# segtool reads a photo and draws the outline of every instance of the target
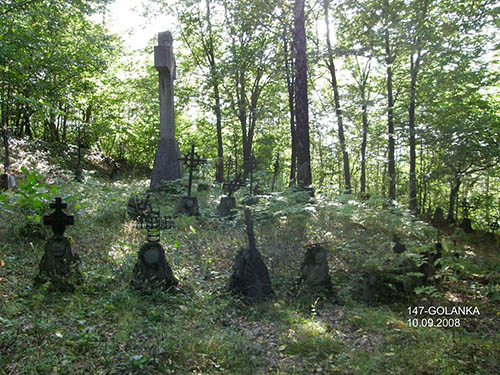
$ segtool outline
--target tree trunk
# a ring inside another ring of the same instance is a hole
[[[363,86],[361,90],[362,108],[362,132],[361,155],[361,165],[360,188],[360,193],[366,193],[366,149],[367,145],[368,125],[367,111],[366,96],[365,88]]]
[[[390,200],[396,200],[395,181],[395,139],[394,128],[393,109],[394,103],[392,81],[392,68],[393,58],[391,54],[389,36],[387,28],[385,31],[385,47],[387,71],[387,106],[388,104],[387,113],[388,135],[388,171],[387,169],[388,177],[388,196]]]
[[[285,73],[288,92],[288,98],[290,121],[291,147],[291,159],[289,185],[295,185],[296,181],[296,174],[297,144],[296,135],[295,112],[295,98],[294,91],[295,93],[294,76],[294,68],[293,59],[289,55],[293,56],[293,43],[291,44],[292,48],[292,51],[288,52],[288,41],[286,29],[286,24],[284,28],[283,38],[284,42],[284,51]]]
[[[454,216],[455,206],[456,199],[460,188],[461,183],[461,179],[457,172],[456,173],[453,180],[450,191],[449,201],[449,205],[447,217],[447,223],[451,223],[455,222]]]
[[[299,184],[305,187],[311,185],[312,179],[310,160],[309,120],[308,113],[307,72],[306,47],[305,20],[304,5],[305,7],[305,0],[295,0],[294,9],[295,22],[294,43],[295,50],[296,92],[295,98],[296,100],[296,124],[297,146],[297,179]]]
[[[417,199],[416,168],[416,150],[415,127],[415,103],[416,89],[417,75],[419,67],[419,64],[420,51],[419,50],[416,62],[412,53],[410,57],[410,75],[409,102],[409,137],[410,159],[409,184],[409,208],[413,213],[417,213],[418,209]]]
[[[215,103],[214,110],[216,117],[217,148],[216,181],[220,183],[224,182],[224,160],[223,151],[222,128],[221,98],[220,97],[219,84],[215,58],[215,52],[213,40],[213,37],[210,8],[211,10],[210,0],[206,0],[208,32],[208,46],[207,55],[210,66],[210,77],[213,90]]]
[[[350,194],[352,191],[348,152],[347,152],[344,132],[342,111],[340,105],[340,101],[335,66],[333,59],[333,54],[331,46],[329,31],[329,14],[328,12],[329,0],[324,0],[324,8],[326,28],[326,38],[328,55],[326,63],[330,72],[332,89],[333,89],[334,99],[338,128],[338,132],[339,140],[342,152],[345,189],[345,193]]]
[[[6,86],[2,85],[2,90],[1,94],[2,98],[1,103],[2,104],[1,109],[1,118],[2,134],[5,154],[4,165],[5,174],[9,175],[10,171],[10,152],[9,147],[8,124],[8,105],[7,101],[10,95],[10,86],[5,93],[5,87]]]

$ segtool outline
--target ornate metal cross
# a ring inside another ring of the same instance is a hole
[[[53,213],[44,217],[43,221],[44,225],[48,225],[51,226],[55,236],[62,236],[65,230],[67,225],[74,225],[74,216],[65,214],[62,210],[67,208],[67,204],[62,202],[62,197],[55,197],[55,203],[50,203],[50,208],[55,209]]]
[[[239,173],[233,180],[223,184],[223,189],[228,192],[227,193],[228,197],[231,197],[234,192],[244,185],[241,181],[241,173]],[[229,181],[229,177],[228,175],[228,179]]]
[[[152,243],[156,243],[160,241],[161,230],[173,228],[172,219],[170,216],[160,216],[160,213],[158,209],[151,209],[139,217],[137,225],[139,229],[147,229],[147,241]]]
[[[201,159],[201,157],[193,150],[195,150],[195,146],[196,145],[192,144],[191,151],[190,153],[185,154],[184,158],[179,158],[178,160],[182,161],[185,167],[186,166],[189,170],[189,174],[188,195],[186,196],[191,197],[192,179],[193,170],[199,165],[206,162],[206,159]]]

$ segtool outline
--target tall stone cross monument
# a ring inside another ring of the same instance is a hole
[[[154,47],[154,64],[159,73],[160,124],[160,139],[155,156],[150,186],[152,190],[161,187],[163,179],[169,181],[181,178],[183,174],[182,165],[179,160],[180,156],[178,145],[175,138],[174,105],[174,101],[173,80],[175,79],[176,71],[175,59],[173,52],[173,39],[170,31],[158,33],[158,45]]]

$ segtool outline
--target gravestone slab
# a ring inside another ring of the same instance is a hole
[[[329,272],[328,259],[328,251],[320,244],[312,244],[306,247],[306,253],[300,269],[301,274],[298,281],[298,284],[304,286],[310,291],[331,293],[332,289],[331,280]]]
[[[434,226],[438,228],[441,228],[446,227],[447,224],[445,219],[444,216],[443,210],[439,207],[436,207],[432,220],[431,224]]]
[[[67,215],[62,211],[68,207],[59,196],[54,203],[50,204],[50,208],[56,209],[53,213],[44,217],[44,225],[51,225],[54,235],[46,243],[44,249],[44,254],[41,260],[39,268],[39,273],[35,279],[35,285],[39,285],[49,281],[52,289],[63,291],[73,291],[76,285],[81,285],[83,278],[81,271],[81,260],[78,254],[72,250],[69,240],[64,236],[64,232],[67,225],[74,225],[74,220],[73,216]]]
[[[246,226],[249,240],[249,248],[244,248],[239,251],[234,260],[233,271],[230,281],[230,289],[233,294],[242,295],[244,299],[247,303],[251,303],[261,301],[273,297],[274,293],[272,289],[268,271],[260,253],[256,247],[252,221],[251,222],[250,211],[246,208],[245,213]]]
[[[196,197],[186,196],[182,197],[181,197],[177,206],[177,212],[183,213],[188,215],[189,216],[200,216],[198,201]]]
[[[220,203],[217,207],[217,212],[219,216],[223,217],[234,216],[236,213],[235,209],[236,207],[236,201],[234,197],[223,196],[221,199]]]
[[[407,250],[406,249],[405,245],[402,243],[397,235],[394,235],[392,239],[392,249],[394,254],[400,254]]]
[[[473,233],[472,223],[471,219],[466,217],[467,218],[463,218],[459,226],[464,232],[469,234],[472,233]]]

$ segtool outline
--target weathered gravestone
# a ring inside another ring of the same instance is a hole
[[[298,280],[298,285],[304,287],[310,291],[317,292],[325,292],[328,294],[332,294],[332,289],[331,280],[329,272],[328,259],[328,251],[320,244],[317,243],[306,246],[306,254],[300,270],[300,276]]]
[[[221,201],[217,208],[218,214],[223,217],[232,216],[237,212],[234,210],[236,207],[236,199],[232,196],[234,192],[242,186],[241,180],[241,173],[236,176],[234,180],[227,182],[223,184],[223,190],[227,192],[227,196],[221,197]]]
[[[164,180],[169,181],[181,178],[183,174],[181,163],[179,161],[180,152],[175,137],[174,104],[174,95],[173,82],[175,78],[176,68],[173,50],[173,41],[171,33],[167,31],[158,33],[158,45],[154,49],[154,64],[159,73],[160,124],[160,138],[157,150],[155,156],[150,185],[151,189],[157,189],[161,187]]]
[[[406,251],[406,248],[404,244],[402,243],[397,235],[393,235],[392,242],[392,249],[394,254],[400,254]]]
[[[166,259],[164,248],[160,245],[160,231],[164,229],[169,229],[172,225],[170,217],[161,217],[158,211],[152,210],[140,216],[138,224],[139,228],[147,230],[147,242],[141,246],[138,256],[138,260],[134,268],[132,284],[136,289],[163,289],[167,290],[173,287],[177,286],[178,282],[173,273],[171,268]]]
[[[234,261],[233,270],[230,281],[230,289],[233,294],[242,295],[245,301],[249,303],[256,302],[270,298],[274,296],[269,276],[268,270],[264,262],[260,253],[256,247],[255,239],[253,231],[253,224],[251,218],[249,209],[245,209],[245,216],[247,232],[249,240],[249,248],[244,248],[239,251]]]
[[[436,207],[431,223],[433,226],[438,228],[442,228],[446,227],[447,224],[445,219],[444,216],[443,210],[439,207]]]
[[[198,202],[197,198],[191,196],[192,186],[193,172],[196,167],[202,163],[206,163],[206,160],[201,158],[195,151],[195,147],[192,143],[191,151],[182,158],[179,158],[189,170],[188,191],[187,196],[182,196],[177,207],[177,211],[179,212],[188,214],[190,216],[199,216],[199,211]]]
[[[55,203],[50,204],[50,208],[56,209],[53,213],[44,217],[43,224],[51,226],[54,234],[47,242],[44,249],[44,254],[41,260],[39,268],[39,273],[35,279],[35,285],[39,285],[50,281],[52,289],[63,291],[73,291],[76,285],[82,284],[83,279],[80,268],[81,266],[81,260],[78,254],[72,250],[69,240],[64,235],[66,226],[74,224],[74,217],[66,214],[62,210],[67,208],[67,204],[63,203],[60,197],[56,197]]]
[[[469,210],[473,207],[467,202],[468,201],[464,198],[461,205],[463,209],[463,217],[459,225],[459,226],[464,232],[469,234],[474,232],[473,231],[472,225],[472,221],[469,217]]]

